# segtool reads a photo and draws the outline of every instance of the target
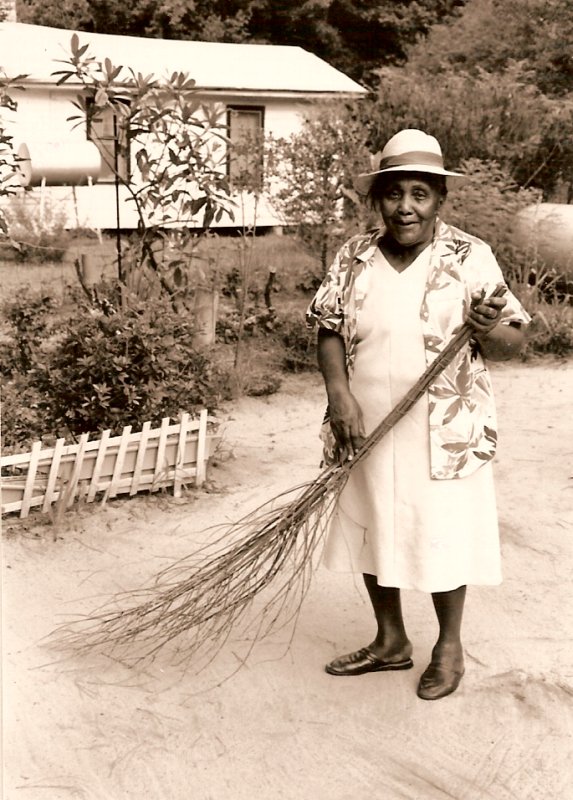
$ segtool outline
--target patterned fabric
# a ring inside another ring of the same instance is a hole
[[[471,343],[462,349],[429,389],[430,474],[433,479],[459,478],[471,474],[494,456],[497,442],[496,413],[490,377],[483,359],[476,347]],[[501,270],[489,246],[481,240],[438,220],[432,245],[430,268],[420,315],[428,367],[462,325],[474,291],[484,291],[488,296],[499,283],[505,283]],[[352,377],[357,341],[357,321],[367,292],[375,253],[384,228],[351,238],[341,249],[307,310],[307,323],[339,333],[344,339],[348,376]],[[507,304],[502,313],[501,323],[517,322],[526,323],[531,319],[512,293],[506,291]],[[325,462],[331,464],[337,460],[337,447],[329,422],[327,410],[322,429]]]

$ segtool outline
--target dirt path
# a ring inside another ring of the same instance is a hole
[[[414,649],[414,670],[342,680],[325,675],[322,665],[336,654],[365,644],[372,636],[371,615],[359,580],[318,569],[291,643],[284,631],[258,647],[242,670],[221,683],[237,666],[243,650],[240,642],[229,643],[214,663],[198,674],[191,664],[170,664],[163,652],[148,669],[130,669],[102,656],[62,660],[40,642],[63,618],[90,608],[117,589],[132,588],[193,548],[200,530],[211,523],[235,519],[279,491],[316,475],[320,448],[316,435],[324,401],[319,376],[292,378],[280,393],[267,399],[246,398],[226,412],[225,457],[210,472],[210,492],[191,493],[180,502],[167,497],[139,498],[70,512],[59,526],[4,523],[4,747],[6,800],[264,800],[341,800],[366,796],[383,800],[564,800],[571,797],[573,738],[573,591],[571,587],[573,520],[573,363],[505,366],[493,370],[502,432],[496,470],[503,543],[505,581],[499,588],[469,589],[465,627],[467,673],[457,694],[436,703],[421,702],[415,695],[416,681],[426,664],[437,630],[428,595],[404,592],[404,610]]]

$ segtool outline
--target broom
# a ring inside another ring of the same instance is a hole
[[[219,535],[204,547],[163,570],[149,587],[115,595],[116,605],[106,604],[102,609],[59,630],[58,645],[77,652],[93,650],[128,653],[136,661],[151,658],[165,645],[176,640],[177,651],[185,661],[203,649],[218,651],[244,618],[258,597],[265,601],[247,622],[245,633],[253,645],[278,626],[296,618],[310,583],[313,567],[313,557],[326,529],[336,501],[351,472],[421,397],[472,336],[473,328],[466,322],[410,390],[366,439],[350,461],[328,467],[314,480],[280,494],[236,522],[218,527]],[[500,284],[490,296],[500,296],[506,289]],[[124,609],[116,604],[123,599],[129,603]]]

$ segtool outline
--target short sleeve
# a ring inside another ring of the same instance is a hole
[[[320,327],[338,333],[342,332],[344,317],[343,290],[344,276],[343,264],[346,260],[344,256],[344,247],[337,255],[310,304],[306,313],[306,323],[309,328]]]
[[[487,297],[499,284],[507,285],[501,269],[489,245],[481,243],[473,248],[466,262],[470,279],[470,288],[472,292],[484,290]],[[507,324],[514,322],[527,324],[531,321],[531,317],[523,307],[518,299],[507,287],[503,297],[508,301],[501,314],[501,322]]]

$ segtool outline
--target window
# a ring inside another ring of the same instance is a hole
[[[90,107],[94,105],[88,101],[87,138],[94,142],[100,152],[102,159],[102,166],[98,182],[114,182],[115,178],[114,165],[117,156],[117,171],[120,179],[126,182],[130,180],[129,155],[128,139],[124,120],[109,109],[104,109],[96,116],[91,116]],[[115,141],[117,135],[117,155],[115,151]]]
[[[263,171],[263,156],[262,145],[264,129],[264,107],[252,106],[227,106],[227,124],[228,136],[231,142],[228,155],[227,170],[231,185],[237,189],[260,189],[262,185]]]

